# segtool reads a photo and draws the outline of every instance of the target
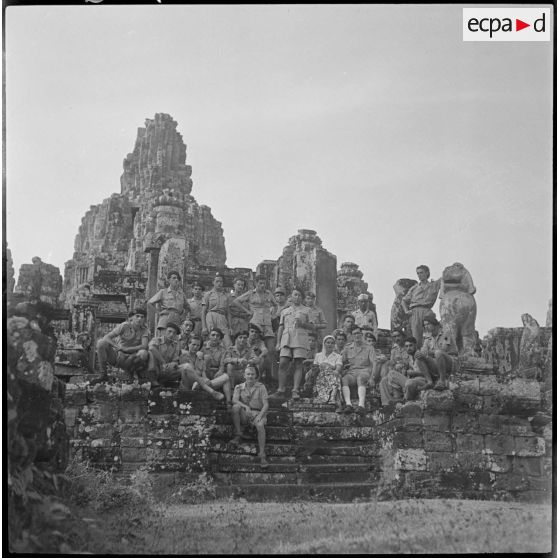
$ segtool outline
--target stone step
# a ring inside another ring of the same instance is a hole
[[[345,427],[354,426],[374,426],[378,424],[378,415],[369,413],[363,416],[358,415],[354,413],[349,415],[342,414],[338,414],[333,411],[325,410],[313,411],[293,411],[279,410],[271,409],[267,415],[267,426],[270,427],[278,426],[282,427],[297,426],[308,426],[312,427],[333,426]],[[225,409],[219,408],[215,411],[216,424],[221,425],[228,425],[232,424],[232,420],[231,413]]]
[[[309,500],[313,501],[344,502],[351,502],[357,500],[369,501],[375,494],[377,486],[376,482],[361,482],[356,483],[312,484],[262,484],[217,486],[216,491],[217,498],[242,498],[252,502],[281,501],[300,501]]]
[[[238,463],[216,463],[211,466],[212,473],[217,483],[222,485],[235,484],[255,484],[267,482],[274,484],[325,484],[369,482],[376,477],[375,465],[368,463],[343,463],[333,464],[329,463],[313,464],[286,463],[277,461],[268,456],[269,466],[263,469],[255,455],[250,462]]]
[[[298,478],[304,484],[310,483],[314,484],[327,483],[345,483],[350,482],[354,483],[371,481],[374,477],[374,468],[372,464],[368,463],[339,463],[335,464],[328,463],[299,465]]]
[[[232,456],[255,455],[258,453],[257,442],[255,438],[248,441],[243,440],[239,445],[232,444],[227,440],[211,440],[211,444],[210,455],[214,455],[218,456],[221,454]],[[294,457],[296,453],[296,445],[289,443],[272,443],[266,443],[266,453],[271,456],[290,456]]]

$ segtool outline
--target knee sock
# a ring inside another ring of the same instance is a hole
[[[350,392],[350,388],[347,386],[343,386],[342,389],[343,394],[345,401],[346,404],[350,406],[351,404]]]
[[[366,387],[364,386],[359,386],[358,388],[358,392],[359,406],[364,407],[365,405]]]

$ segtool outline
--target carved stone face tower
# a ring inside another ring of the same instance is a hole
[[[167,271],[175,268],[184,277],[188,272],[203,266],[223,267],[227,259],[221,223],[215,220],[208,206],[199,205],[192,196],[191,166],[186,164],[186,146],[177,130],[177,123],[167,114],[156,114],[153,119],[146,119],[144,128],[139,128],[133,152],[126,156],[123,165],[124,171],[120,179],[121,193],[113,195],[99,205],[91,207],[84,217],[75,241],[75,251],[72,259],[66,263],[64,290],[69,293],[86,280],[94,283],[99,274],[110,272],[135,274],[149,280],[146,296],[161,286]]]

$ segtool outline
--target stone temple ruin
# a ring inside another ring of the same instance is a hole
[[[225,277],[225,286],[231,288],[234,276],[243,276],[252,288],[256,274],[266,276],[270,288],[300,286],[317,294],[317,303],[324,311],[330,333],[344,314],[357,308],[356,297],[369,289],[357,264],[348,262],[337,265],[337,257],[326,250],[315,231],[303,229],[290,238],[278,259],[263,259],[255,269],[226,267],[224,231],[207,206],[199,205],[192,195],[192,168],[186,164],[186,147],[172,117],[159,113],[139,128],[133,152],[125,157],[120,191],[86,211],[75,239],[74,254],[65,265],[63,280],[58,269],[35,258],[20,269],[16,285],[9,249],[4,253],[10,317],[7,324],[10,408],[24,419],[7,427],[19,428],[37,460],[62,469],[71,455],[126,474],[148,464],[162,489],[184,482],[192,474],[205,469],[214,477],[220,495],[237,495],[253,499],[290,499],[300,497],[349,500],[354,498],[424,496],[548,499],[551,489],[552,449],[552,311],[543,328],[528,314],[522,316],[523,327],[491,329],[481,345],[474,332],[475,300],[463,265],[455,263],[444,270],[444,296],[439,312],[443,324],[454,331],[460,348],[460,372],[450,378],[450,391],[425,390],[420,399],[389,411],[382,410],[376,397],[367,397],[368,413],[365,417],[336,415],[332,405],[317,405],[306,399],[271,408],[268,417],[268,455],[271,465],[263,472],[255,462],[256,444],[229,445],[232,429],[229,412],[204,393],[151,388],[147,385],[89,386],[86,381],[95,370],[95,342],[160,289],[167,272],[176,268],[183,277],[183,289],[189,298],[194,281],[209,287],[217,270]],[[406,327],[400,299],[416,281],[403,277],[395,282],[390,327]],[[389,329],[379,329],[378,351],[389,356],[390,345]],[[12,448],[10,460],[22,454]],[[155,316],[147,315],[152,331]]]

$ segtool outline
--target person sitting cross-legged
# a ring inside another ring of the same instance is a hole
[[[130,311],[128,320],[120,324],[98,341],[96,348],[97,350],[98,364],[101,376],[98,380],[94,380],[91,384],[103,382],[108,380],[107,363],[127,371],[133,380],[134,373],[141,374],[147,365],[149,356],[148,351],[149,331],[145,324],[146,312],[142,308]]]
[[[224,395],[212,388],[210,380],[207,377],[205,371],[205,364],[203,355],[200,351],[202,343],[201,338],[195,335],[191,335],[189,344],[188,351],[183,351],[180,356],[180,364],[178,368],[181,373],[181,380],[179,388],[183,390],[192,390],[196,382],[200,388],[205,391],[215,399],[219,401],[224,400]]]
[[[344,367],[344,371],[342,377],[342,389],[346,405],[344,412],[349,413],[354,411],[358,414],[362,415],[366,414],[365,406],[366,390],[367,386],[374,384],[371,378],[373,364],[375,360],[375,350],[373,346],[364,343],[362,329],[358,326],[354,326],[352,333],[354,338],[354,342],[346,345],[343,351],[342,356]],[[355,411],[351,405],[350,388],[356,384],[357,387],[359,403]]]
[[[264,384],[258,381],[259,377],[259,371],[257,366],[253,365],[247,365],[244,371],[245,382],[240,384],[235,387],[233,397],[232,418],[234,426],[234,436],[230,442],[234,444],[238,444],[243,436],[242,425],[250,425],[256,428],[258,441],[260,462],[262,467],[268,467],[265,451],[266,436],[265,427],[267,420],[266,416],[269,408],[268,401],[268,394]]]
[[[147,376],[151,383],[151,388],[156,387],[161,384],[167,384],[177,382],[181,379],[181,374],[178,368],[181,349],[178,339],[180,332],[179,326],[172,322],[168,321],[163,336],[153,338],[149,343],[149,358]]]

